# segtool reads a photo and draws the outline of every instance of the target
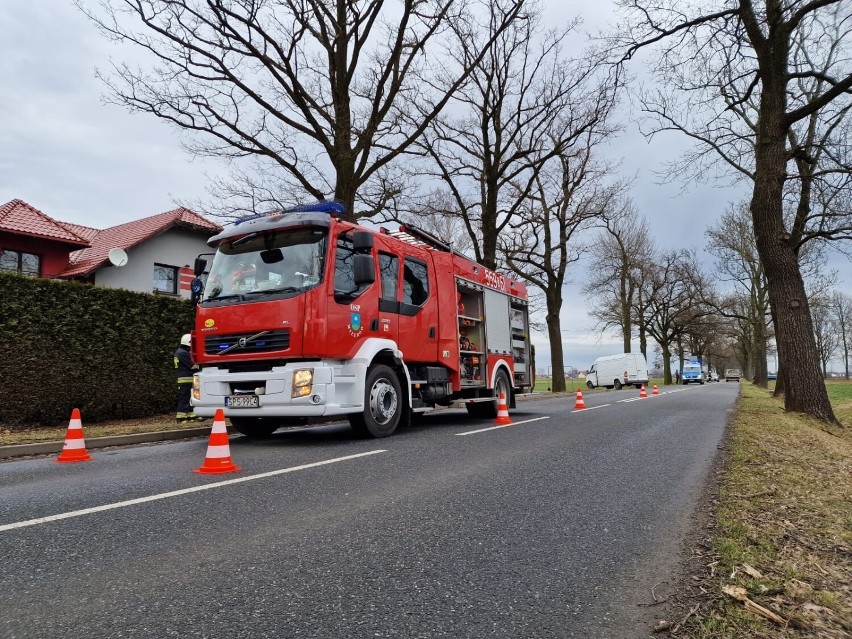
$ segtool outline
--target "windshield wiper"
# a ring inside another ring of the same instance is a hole
[[[215,301],[220,301],[230,299],[239,299],[241,302],[245,297],[241,294],[225,294],[227,295],[215,296],[211,296],[202,301],[208,302]]]
[[[246,295],[263,295],[276,293],[289,292],[298,292],[304,289],[297,287],[289,286],[287,287],[273,288],[269,289],[259,290],[255,290],[247,292]]]

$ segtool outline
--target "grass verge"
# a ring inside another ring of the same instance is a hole
[[[711,553],[706,557],[704,574],[695,576],[686,618],[671,634],[692,639],[728,638],[775,639],[795,637],[852,639],[852,384],[828,382],[827,389],[837,416],[848,427],[835,429],[803,416],[783,412],[783,403],[765,391],[743,382],[737,411],[733,420],[727,468],[721,479]]]
[[[178,425],[173,414],[159,416],[130,420],[121,420],[107,421],[95,424],[87,424],[84,414],[81,420],[86,438],[143,433],[153,433],[212,424],[211,419]],[[26,444],[64,440],[67,430],[67,424],[62,426],[19,429],[0,425],[0,445]]]

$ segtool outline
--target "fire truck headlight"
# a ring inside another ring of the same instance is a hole
[[[200,380],[198,375],[193,375],[192,392],[192,397],[196,400],[200,400]]]
[[[309,396],[312,392],[313,372],[312,369],[302,369],[294,371],[291,396],[294,398]]]

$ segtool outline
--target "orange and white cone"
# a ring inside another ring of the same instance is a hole
[[[502,391],[499,396],[498,410],[495,423],[498,425],[507,425],[512,423],[508,411],[505,394]]]
[[[642,398],[647,398],[647,392],[644,384],[642,384],[640,390],[639,397]]]
[[[656,395],[655,396],[660,394],[658,388],[658,387],[655,383],[653,386],[652,395]]]
[[[91,460],[91,456],[87,452],[82,428],[80,412],[78,408],[73,408],[62,451],[56,459],[57,462],[81,462]]]
[[[242,470],[234,464],[230,455],[228,435],[223,409],[217,409],[215,414],[205,459],[203,465],[192,472],[203,474],[221,474]]]
[[[581,389],[577,389],[576,399],[575,403],[574,410],[583,410],[587,408],[582,395]]]

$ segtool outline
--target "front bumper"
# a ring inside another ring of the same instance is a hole
[[[231,372],[227,368],[211,367],[199,370],[191,402],[197,416],[213,417],[217,409],[223,409],[226,417],[308,417],[341,415],[363,411],[364,385],[367,368],[366,362],[352,361],[347,362],[314,361],[291,363],[257,372]],[[310,393],[302,397],[292,397],[293,383],[293,372],[305,369],[313,369],[313,381]],[[226,397],[257,394],[259,406],[250,408],[232,408],[226,405]]]

